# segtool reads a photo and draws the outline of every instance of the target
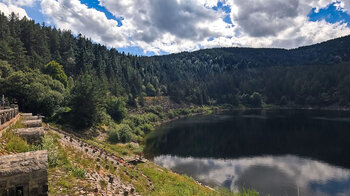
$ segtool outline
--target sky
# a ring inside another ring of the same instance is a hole
[[[317,43],[350,34],[350,0],[0,0],[0,10],[6,14],[16,12],[21,17],[26,17],[47,25],[66,30],[70,30],[76,35],[80,33],[91,39],[96,43],[100,43],[126,53],[138,55],[158,55],[198,50],[206,48],[225,47],[253,47],[294,48]]]

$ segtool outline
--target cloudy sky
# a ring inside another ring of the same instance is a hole
[[[16,12],[21,16],[25,16],[38,22],[64,29],[69,29],[75,34],[81,33],[94,41],[129,53],[143,55],[165,54],[183,51],[191,51],[203,48],[242,46],[247,47],[271,47],[294,48],[299,46],[311,44],[350,34],[350,0],[0,0],[0,10],[6,14]]]

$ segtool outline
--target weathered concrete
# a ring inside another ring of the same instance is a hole
[[[19,111],[18,112],[18,108],[17,106],[13,108],[9,108],[9,107],[2,110],[0,110],[0,127],[1,129],[2,125],[14,118],[16,117]]]
[[[40,119],[38,120],[26,120],[22,121],[22,124],[26,126],[27,127],[31,128],[32,127],[42,127],[42,120]]]
[[[24,116],[33,116],[33,114],[31,113],[21,113],[22,118]]]
[[[27,141],[28,143],[33,144],[37,144],[41,143],[43,137],[45,132],[43,127],[38,127],[40,128],[27,128],[17,129],[13,130],[13,133],[17,134],[19,136],[23,139]]]
[[[0,194],[3,196],[19,195],[26,196],[30,196],[34,195],[41,196],[48,195],[48,155],[47,151],[37,151],[4,156],[0,156]]]
[[[22,119],[25,120],[35,120],[42,119],[38,116],[33,116],[27,115],[23,116],[22,114]]]

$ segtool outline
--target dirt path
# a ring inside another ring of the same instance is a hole
[[[130,165],[122,160],[122,158],[119,158],[103,150],[91,145],[84,142],[78,138],[70,134],[64,132],[58,129],[51,127],[48,124],[48,129],[53,132],[57,134],[61,137],[60,141],[62,145],[72,147],[77,150],[82,152],[95,160],[95,161],[100,162],[104,159],[109,160],[117,171],[122,164],[127,167],[131,167]],[[135,188],[131,184],[127,184],[123,183],[118,175],[113,175],[109,173],[102,174],[97,172],[92,173],[86,173],[86,180],[95,186],[94,192],[99,195],[140,195],[135,192]],[[101,181],[109,182],[106,187],[101,187]]]

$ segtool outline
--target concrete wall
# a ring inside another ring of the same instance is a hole
[[[22,153],[0,157],[0,195],[3,196],[21,195],[24,196],[44,196],[48,195],[48,156],[47,151],[36,151],[32,152]]]

